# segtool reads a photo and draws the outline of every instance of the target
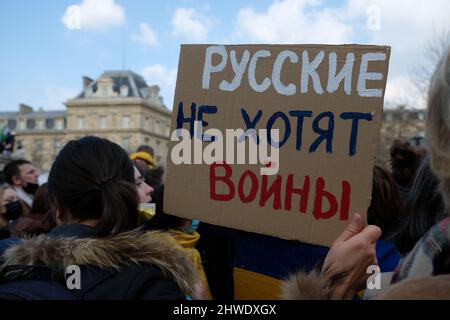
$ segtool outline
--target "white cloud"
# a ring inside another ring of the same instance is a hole
[[[423,47],[427,40],[434,34],[450,27],[448,16],[448,12],[450,12],[450,2],[447,0],[435,0],[431,1],[417,0],[399,0],[395,1],[385,0],[347,0],[346,7],[349,23],[360,17],[368,19],[367,8],[370,6],[379,8],[380,30],[365,30],[369,36],[366,42],[377,44],[392,45],[392,62],[391,66],[394,70],[411,68],[416,63],[420,63],[421,56],[423,53]]]
[[[208,33],[208,20],[203,17],[199,16],[196,10],[192,8],[177,8],[171,21],[172,25],[172,34],[177,37],[184,41],[199,42],[206,41]]]
[[[101,32],[106,31],[112,27],[122,25],[125,20],[125,13],[123,8],[112,0],[83,0],[81,4],[69,6],[61,19],[62,23],[69,29],[79,29],[89,31]]]
[[[386,103],[392,105],[406,103],[413,107],[421,108],[425,106],[423,95],[412,83],[415,70],[424,65],[423,57],[426,43],[434,34],[450,29],[448,14],[450,10],[450,0],[435,0],[431,1],[421,0],[345,0],[332,8],[323,0],[274,0],[271,5],[260,12],[251,7],[242,8],[237,14],[234,24],[234,33],[232,38],[240,42],[258,43],[353,43],[387,45],[392,46],[386,97]],[[379,23],[374,23],[380,28],[369,28],[375,13]]]
[[[244,8],[239,11],[235,23],[235,37],[246,42],[281,43],[342,43],[347,41],[353,33],[351,27],[342,21],[342,12],[338,9],[317,9],[321,2],[318,0],[283,0],[281,1],[276,1],[268,7],[266,11],[262,13],[257,12],[251,7]]]
[[[138,42],[146,46],[151,47],[157,46],[159,45],[159,41],[157,36],[155,32],[153,31],[149,25],[145,23],[141,23],[140,26],[140,34],[138,35],[134,35],[132,38],[133,40]]]
[[[172,109],[174,95],[176,83],[177,74],[177,70],[175,68],[169,69],[164,66],[160,64],[155,64],[147,66],[143,69],[142,74],[145,79],[149,85],[157,85],[160,87],[161,91],[160,95],[164,98],[164,102],[169,109]]]
[[[81,90],[80,89],[70,88],[69,87],[53,85],[46,88],[44,94],[47,102],[46,102],[49,109],[60,109],[65,108],[63,104],[69,99],[75,98],[79,94]]]
[[[414,83],[415,72],[423,67],[433,68],[425,60],[427,42],[435,36],[446,30],[450,30],[450,24],[448,20],[448,12],[450,12],[450,2],[445,0],[424,1],[420,0],[399,0],[395,1],[383,0],[347,0],[347,7],[349,22],[360,17],[367,19],[367,7],[372,6],[378,8],[381,27],[377,30],[367,30],[369,35],[367,43],[387,45],[392,46],[389,75],[385,99],[387,105],[394,105],[405,104],[417,108],[426,108],[426,92],[422,92]],[[429,70],[431,75],[433,70]]]
[[[81,91],[81,89],[74,88],[61,85],[49,84],[43,88],[43,92],[38,98],[34,98],[26,99],[26,103],[31,105],[37,110],[38,108],[42,108],[45,110],[64,110],[65,108],[64,103],[69,99],[75,98]]]

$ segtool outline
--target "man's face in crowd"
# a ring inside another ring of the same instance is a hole
[[[19,166],[20,174],[20,179],[16,179],[18,180],[18,185],[22,186],[23,187],[27,186],[29,183],[34,184],[38,184],[38,178],[40,173],[39,170],[32,165],[30,164],[26,164]]]

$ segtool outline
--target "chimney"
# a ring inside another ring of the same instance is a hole
[[[33,108],[32,107],[22,103],[20,104],[19,105],[19,113],[24,114],[33,112]]]
[[[93,81],[92,79],[86,76],[83,76],[82,78],[83,86],[83,90],[87,88]]]

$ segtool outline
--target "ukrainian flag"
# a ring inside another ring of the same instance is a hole
[[[234,274],[235,300],[275,300],[280,298],[281,288],[281,281],[286,278],[290,274],[302,270],[308,273],[315,268],[320,267],[324,260],[329,248],[325,247],[307,244],[297,241],[286,240],[258,234],[235,230],[233,234],[235,245],[235,263]],[[379,240],[376,247],[378,263],[382,272],[386,272],[393,271],[399,262],[400,256],[394,245]]]
[[[258,234],[241,231],[234,231],[235,253],[235,267],[234,271],[235,293],[235,299],[240,300],[272,300],[279,299],[281,291],[280,289],[281,280],[287,277],[291,273],[301,270],[308,272],[322,263],[328,251],[326,247],[310,245],[295,241],[286,240]]]

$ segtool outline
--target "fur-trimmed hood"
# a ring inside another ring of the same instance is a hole
[[[291,275],[288,279],[287,279],[282,282],[282,288],[281,299],[286,300],[327,300],[331,299],[332,295],[332,288],[329,281],[328,281],[321,275],[317,271],[313,271],[309,273],[306,273],[301,271]]]
[[[104,238],[84,238],[80,239],[63,237],[53,238],[46,235],[28,239],[24,239],[22,243],[6,250],[2,257],[4,262],[1,267],[2,271],[6,266],[21,265],[45,266],[62,275],[69,265],[94,266],[104,270],[119,271],[124,267],[142,264],[150,264],[159,268],[164,276],[174,281],[180,288],[184,294],[197,298],[198,276],[194,266],[183,250],[169,234],[155,231],[143,233],[132,231]]]

